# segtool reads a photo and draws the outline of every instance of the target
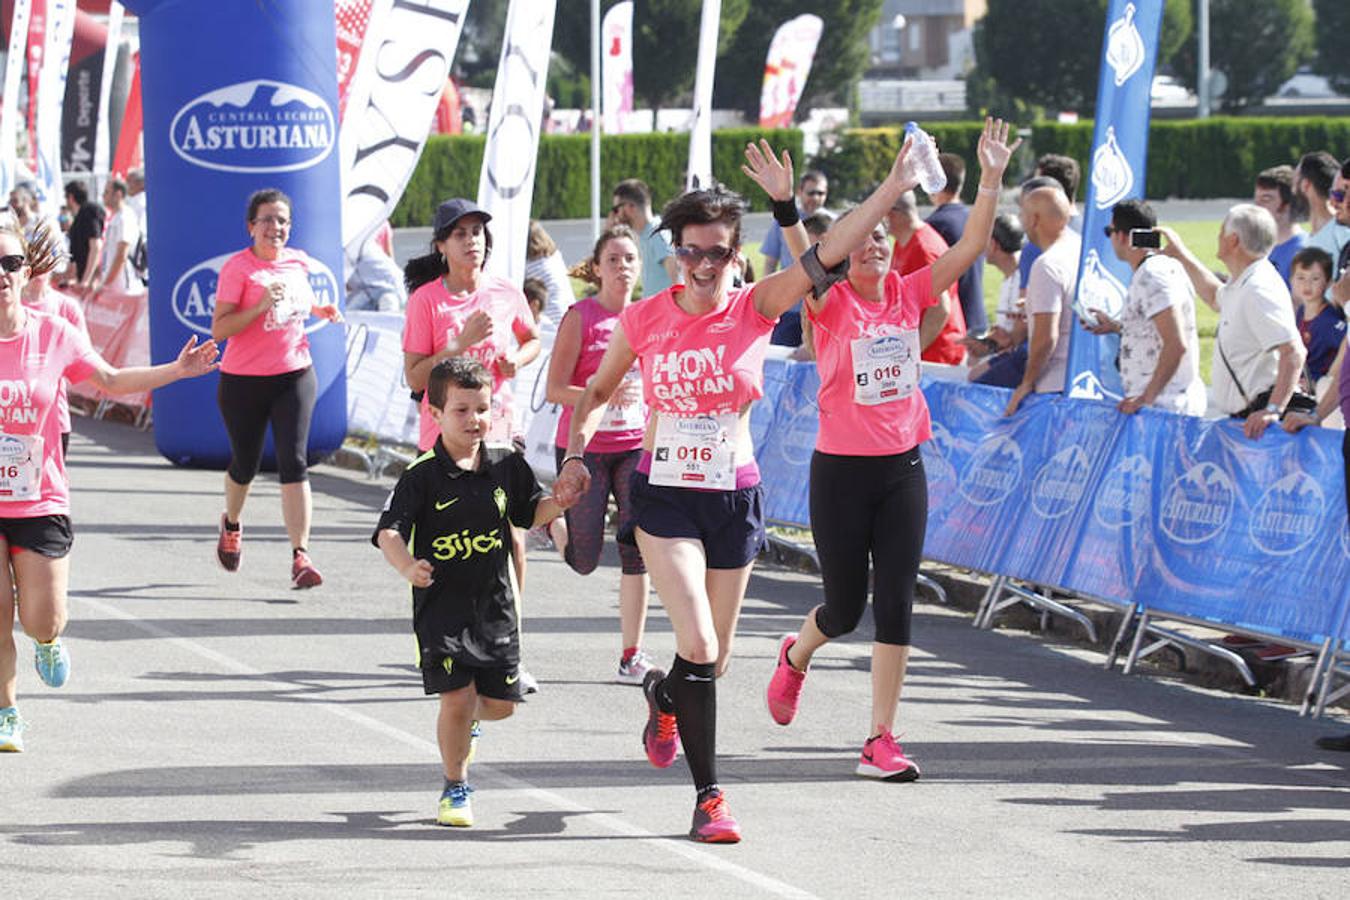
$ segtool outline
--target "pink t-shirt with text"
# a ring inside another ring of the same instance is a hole
[[[593,297],[586,297],[570,307],[565,316],[578,316],[581,334],[579,352],[569,384],[583,388],[598,369],[620,315],[607,309]],[[640,448],[646,427],[636,427],[628,430],[598,430],[587,445],[586,451],[593,453],[618,453]],[[567,447],[574,408],[563,404],[555,436],[556,447]],[[636,377],[640,372],[636,364],[629,374]]]
[[[468,349],[465,354],[483,364],[493,375],[492,419],[494,433],[510,425],[514,413],[511,381],[501,371],[497,361],[520,344],[537,337],[537,328],[522,291],[504,278],[484,274],[476,292],[451,295],[440,278],[420,286],[409,298],[403,334],[404,352],[430,356],[444,350],[451,336],[459,335],[470,315],[480,309],[485,310],[492,320],[493,330],[491,335]],[[421,404],[418,448],[425,450],[433,446],[440,433],[424,395]]]
[[[88,334],[82,306],[76,298],[68,294],[48,288],[35,301],[30,303],[26,296],[23,302],[26,307],[37,312],[61,318],[73,325],[82,334]],[[62,434],[69,433],[72,429],[67,384],[63,379],[57,398],[57,414]]]
[[[232,375],[265,376],[299,371],[312,365],[305,327],[316,299],[309,281],[309,257],[302,251],[283,247],[275,261],[263,260],[249,247],[231,256],[222,267],[218,280],[215,303],[229,305],[241,310],[253,307],[262,300],[271,281],[279,279],[287,284],[286,298],[226,341],[221,360],[221,371]]]
[[[775,320],[763,316],[753,305],[753,286],[732,291],[724,308],[695,316],[679,307],[675,300],[685,287],[676,285],[626,308],[619,316],[627,340],[640,360],[645,398],[652,411],[682,416],[736,412],[762,396],[764,358]]]
[[[14,500],[7,497],[8,490],[0,491],[0,518],[25,518],[69,514],[69,485],[60,444],[61,431],[56,399],[64,390],[62,378],[76,383],[92,375],[100,358],[85,333],[58,317],[29,311],[23,328],[13,337],[0,339],[0,435],[0,469],[38,464],[30,438],[41,438],[41,481],[38,499]]]
[[[857,456],[883,456],[903,453],[931,437],[930,416],[923,394],[917,388],[907,397],[871,406],[856,403],[852,341],[859,338],[898,335],[919,328],[923,310],[937,302],[931,293],[931,267],[924,267],[904,277],[891,269],[884,278],[882,303],[873,303],[861,298],[846,279],[830,288],[824,308],[817,314],[806,308],[815,328],[815,343],[821,384],[818,395],[820,422],[815,448],[822,453]]]

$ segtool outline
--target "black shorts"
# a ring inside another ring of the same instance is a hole
[[[31,551],[48,558],[59,559],[67,556],[73,543],[73,528],[68,515],[47,515],[27,518],[0,518],[0,536],[9,545],[11,555],[21,549]]]
[[[525,702],[519,681],[520,670],[518,665],[503,667],[479,667],[458,663],[447,656],[441,663],[426,665],[421,670],[425,694],[429,695],[451,692],[474,684],[479,695],[512,702]]]
[[[619,530],[619,543],[635,544],[635,529],[639,528],[652,536],[664,538],[691,538],[702,542],[708,569],[739,569],[753,562],[766,543],[762,485],[728,491],[707,491],[650,484],[647,473],[637,471],[632,475],[631,490],[633,518],[629,527]]]

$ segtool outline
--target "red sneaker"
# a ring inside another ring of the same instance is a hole
[[[690,838],[695,841],[709,843],[737,843],[742,839],[738,824],[728,809],[724,794],[719,790],[712,793],[702,801],[695,805],[690,833]]]
[[[673,764],[677,754],[679,741],[677,720],[675,715],[661,710],[655,696],[658,684],[665,678],[665,672],[658,668],[652,668],[647,672],[642,685],[649,709],[649,716],[643,731],[643,745],[649,762],[655,767],[666,768]]]
[[[797,712],[801,690],[807,673],[796,670],[788,661],[788,650],[796,642],[797,634],[787,634],[781,639],[777,659],[777,663],[766,691],[766,702],[771,715],[777,724],[786,726],[792,722]]]
[[[305,551],[296,551],[293,557],[292,574],[293,588],[298,589],[311,588],[322,584],[322,576],[312,563]]]
[[[241,559],[242,531],[242,525],[232,530],[226,527],[227,517],[223,513],[220,520],[217,548],[217,557],[222,567],[227,571],[233,572],[239,569]]]

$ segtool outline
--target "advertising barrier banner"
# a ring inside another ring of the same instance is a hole
[[[150,364],[149,322],[146,293],[126,294],[103,290],[83,304],[86,325],[93,347],[112,365],[119,368],[131,366],[146,366]],[[93,400],[99,400],[110,397],[117,402],[143,409],[150,405],[149,393],[107,395],[88,381],[70,385],[70,393]]]

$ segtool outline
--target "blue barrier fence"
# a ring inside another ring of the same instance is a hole
[[[1313,428],[1293,437],[1273,430],[1258,441],[1247,440],[1236,422],[1205,420],[1150,410],[1123,417],[1108,403],[1045,395],[1031,398],[1013,418],[1002,418],[1008,390],[925,379],[923,388],[932,412],[934,438],[923,447],[931,498],[924,557],[954,565],[1057,587],[1126,607],[1139,602],[1152,611],[1316,645],[1332,634],[1350,641],[1350,625],[1341,615],[1350,599],[1350,546],[1339,432]],[[766,366],[766,397],[751,416],[770,520],[807,527],[809,466],[816,430],[816,366],[771,360]]]

